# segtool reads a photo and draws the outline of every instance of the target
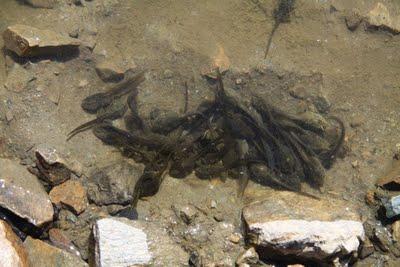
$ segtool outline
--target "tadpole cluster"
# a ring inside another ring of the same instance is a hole
[[[249,179],[264,184],[302,193],[301,184],[305,182],[316,188],[320,188],[323,184],[326,169],[330,166],[343,141],[344,135],[344,126],[340,119],[333,117],[327,117],[327,121],[336,129],[334,138],[328,134],[324,126],[299,116],[288,114],[274,107],[256,94],[252,94],[246,103],[228,94],[224,87],[222,76],[217,68],[217,78],[210,83],[215,98],[211,101],[203,101],[194,112],[186,113],[180,116],[171,114],[158,118],[155,123],[150,123],[139,116],[136,97],[139,85],[145,80],[143,72],[127,78],[105,93],[98,93],[85,98],[80,106],[87,112],[97,114],[97,118],[80,126],[71,132],[69,138],[81,131],[92,128],[94,135],[106,144],[118,148],[123,154],[145,164],[144,172],[134,188],[132,208],[140,197],[154,195],[158,190],[165,174],[178,178],[183,178],[193,172],[200,178],[218,177],[223,173],[228,173],[239,181],[239,194],[243,193]],[[112,120],[124,117],[126,129],[120,129],[114,126]]]

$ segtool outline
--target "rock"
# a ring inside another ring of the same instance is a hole
[[[15,234],[12,230],[11,226],[10,226],[4,221],[0,220],[0,267],[28,267],[28,261],[26,252],[24,247],[21,241]]]
[[[80,254],[78,250],[72,242],[61,229],[55,228],[53,228],[49,230],[49,239],[53,245],[59,248],[67,251],[79,257],[80,257]]]
[[[46,8],[50,9],[54,7],[56,5],[57,1],[55,0],[25,0],[27,3],[34,7],[41,8]]]
[[[118,161],[96,171],[89,177],[88,190],[88,196],[90,200],[98,205],[123,204],[128,204],[132,199],[132,195],[136,183],[142,174],[144,167],[138,164],[133,165],[125,161]]]
[[[395,16],[392,16],[392,14],[390,14],[389,10],[383,3],[379,2],[367,13],[366,18],[366,20],[370,28],[374,28],[383,29],[391,32],[396,34],[400,33],[400,17],[399,15]]]
[[[57,205],[63,204],[70,208],[72,208],[75,213],[78,214],[82,213],[86,208],[88,206],[88,202],[85,188],[82,185],[79,181],[73,180],[69,180],[60,185],[55,187],[50,191],[49,195],[52,202]]]
[[[171,240],[167,233],[158,225],[153,223],[138,221],[131,221],[124,218],[105,218],[96,222],[93,230],[96,243],[95,252],[95,256],[96,266],[102,267],[111,266],[116,267],[141,265],[164,266],[168,263],[168,266],[182,266],[186,265],[189,257],[182,249],[181,247]]]
[[[55,267],[53,266],[62,267],[67,267],[71,266],[78,267],[86,267],[89,265],[79,258],[72,254],[56,247],[50,245],[38,239],[34,239],[28,236],[24,243],[24,245],[28,254],[29,264],[30,267]]]
[[[45,180],[52,185],[57,185],[71,178],[71,172],[80,177],[82,173],[82,167],[80,163],[63,155],[56,149],[45,144],[41,144],[36,147],[35,151],[35,155],[37,159],[36,165]]]
[[[351,31],[355,31],[358,27],[362,21],[362,17],[359,13],[359,12],[355,10],[351,10],[345,17],[345,21],[347,28]]]
[[[198,212],[197,211],[193,206],[187,205],[185,206],[174,206],[172,207],[177,217],[181,218],[186,224],[191,224],[196,217],[198,216]]]
[[[119,66],[114,62],[109,60],[105,60],[105,61],[98,63],[95,68],[97,73],[101,80],[105,82],[114,82],[122,80],[124,77],[125,70]]]
[[[238,258],[236,260],[236,265],[248,264],[249,266],[253,266],[258,263],[259,259],[259,256],[254,248],[255,247],[252,247],[239,254]]]
[[[364,243],[363,243],[360,251],[359,258],[363,259],[368,257],[369,256],[374,253],[375,249],[373,245],[369,239],[367,238]]]
[[[36,79],[34,75],[30,72],[18,64],[14,64],[10,70],[9,70],[6,81],[4,85],[4,86],[7,90],[15,92],[19,92],[23,91],[27,89],[30,82]]]
[[[242,235],[239,233],[233,233],[229,236],[228,240],[229,238],[229,241],[235,244],[238,244],[242,238]]]
[[[392,232],[393,240],[397,242],[400,242],[400,220],[396,221],[392,224]]]
[[[4,207],[19,216],[26,219],[35,226],[40,226],[45,223],[53,220],[53,207],[49,198],[43,187],[35,176],[28,172],[26,168],[20,165],[14,161],[9,159],[0,159],[0,206]]]
[[[303,260],[322,261],[329,260],[331,256],[342,257],[351,255],[356,253],[360,245],[360,240],[364,240],[365,236],[364,230],[359,216],[346,202],[338,200],[326,199],[317,200],[294,193],[295,192],[276,191],[267,198],[262,201],[256,202],[247,206],[243,210],[243,217],[246,229],[247,237],[249,244],[255,246],[261,258],[268,258],[285,257]]]
[[[377,180],[376,185],[387,188],[395,187],[393,188],[400,187],[400,160],[397,160],[395,159],[392,164],[392,166],[388,172]]]
[[[14,116],[11,110],[7,110],[5,116],[7,122],[11,122],[13,120]]]
[[[14,52],[19,56],[23,57],[38,56],[46,56],[58,54],[62,52],[77,49],[80,44],[78,40],[54,32],[49,30],[41,30],[30,26],[17,24],[16,25],[10,26],[3,33],[4,44],[6,48]]]
[[[386,217],[388,218],[392,218],[398,215],[400,215],[400,195],[396,195],[398,196],[394,196],[387,199],[382,199],[383,204],[386,210]]]
[[[373,236],[372,240],[373,240],[375,245],[382,251],[384,252],[388,252],[391,250],[392,246],[392,239],[390,234],[388,230],[384,227],[380,225],[376,225],[373,230]]]
[[[172,73],[174,72],[168,69],[166,69],[163,74],[164,78],[165,79],[169,79],[173,78],[174,73]]]

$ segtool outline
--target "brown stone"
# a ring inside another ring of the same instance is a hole
[[[96,71],[99,77],[105,82],[115,81],[119,81],[123,79],[124,77],[125,70],[124,69],[114,62],[110,60],[105,60],[96,65]]]
[[[400,242],[400,220],[398,220],[394,222],[392,226],[392,232],[393,240],[397,242]]]
[[[10,226],[4,221],[0,220],[0,267],[28,267],[28,262],[27,255],[24,247],[21,241],[15,234]]]
[[[396,34],[400,33],[400,16],[393,14],[396,12],[391,12],[387,6],[380,2],[379,2],[367,13],[366,18],[366,20],[368,23],[370,27],[379,28],[384,29]]]
[[[376,185],[381,186],[400,186],[400,160],[394,160],[391,167],[388,172],[377,180]]]
[[[79,181],[73,180],[69,180],[64,183],[55,187],[50,191],[49,195],[52,202],[57,205],[63,204],[73,209],[75,213],[79,214],[83,212],[86,208],[88,204],[88,202],[85,188],[82,185]]]
[[[36,226],[40,226],[47,222],[52,221],[54,211],[50,200],[46,192],[36,176],[32,175],[25,167],[10,159],[0,159],[0,205],[17,215],[28,220],[28,221]]]
[[[30,26],[17,24],[16,25],[10,26],[3,33],[4,44],[6,48],[14,52],[19,56],[24,57],[34,56],[55,55],[65,50],[76,49],[81,43],[76,39],[71,38],[49,30],[41,30]]]
[[[58,248],[50,245],[38,239],[34,239],[28,236],[24,243],[25,248],[28,254],[29,264],[30,267],[55,267],[53,266],[62,267],[67,267],[71,266],[78,267],[88,267],[87,263],[82,260],[74,255]]]
[[[61,249],[65,250],[78,256],[80,256],[80,254],[78,250],[72,242],[64,232],[60,229],[56,228],[53,228],[49,230],[49,239],[53,245]]]

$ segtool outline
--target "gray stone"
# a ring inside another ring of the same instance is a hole
[[[192,223],[194,219],[198,216],[198,212],[197,211],[193,206],[189,205],[176,205],[172,207],[177,217],[181,218],[186,224],[188,224]]]
[[[9,225],[4,221],[0,220],[0,267],[28,267],[28,261],[26,252],[24,247],[21,241],[15,234],[12,229],[10,225]]]
[[[400,214],[400,195],[396,196],[394,196],[384,200],[382,200],[385,208],[386,210],[386,217],[391,218],[392,218]]]
[[[106,218],[97,221],[93,231],[96,243],[95,252],[95,258],[96,266],[101,267],[115,267],[143,265],[158,266],[185,266],[188,261],[188,255],[183,251],[181,247],[172,240],[164,229],[155,223],[139,221],[133,221],[123,218]]]
[[[118,161],[96,171],[89,177],[88,190],[88,196],[90,200],[98,205],[121,204],[125,204],[130,203],[134,189],[136,183],[140,177],[144,169],[143,165],[137,164],[131,164],[125,161]]]
[[[364,240],[365,236],[364,229],[359,216],[346,202],[338,200],[328,199],[317,200],[291,192],[275,192],[270,194],[267,198],[249,205],[243,209],[243,217],[246,228],[247,237],[250,244],[256,247],[257,251],[261,251],[260,257],[264,258],[288,256],[302,260],[325,261],[329,259],[334,255],[337,257],[351,256],[357,252],[360,245],[360,240]]]
[[[248,249],[239,254],[238,259],[237,257],[236,264],[239,265],[248,264],[249,266],[253,266],[258,263],[259,259],[259,257],[257,253],[254,248],[255,247],[252,247]]]
[[[41,8],[46,8],[50,9],[54,7],[57,3],[57,0],[26,0],[24,1],[34,7]]]
[[[19,56],[24,57],[50,55],[54,55],[66,50],[76,49],[80,45],[80,41],[49,30],[41,30],[30,26],[17,24],[16,25],[10,26],[4,31],[3,36],[5,47],[14,52]]]
[[[34,239],[28,236],[26,240],[24,241],[24,245],[28,254],[29,264],[30,267],[55,267],[53,266],[62,267],[67,267],[71,266],[78,267],[87,267],[88,264],[75,255],[63,250],[56,247],[50,245],[38,239]]]
[[[0,159],[0,206],[4,207],[19,216],[26,219],[35,226],[39,226],[47,222],[52,221],[53,217],[53,207],[47,194],[43,187],[35,176],[28,172],[26,168],[20,165],[14,161],[9,159]]]

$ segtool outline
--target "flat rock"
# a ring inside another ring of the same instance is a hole
[[[55,267],[53,266],[62,267],[70,267],[68,266],[81,267],[88,266],[88,264],[79,258],[72,254],[56,247],[50,245],[38,239],[34,239],[28,236],[24,243],[24,245],[28,254],[29,264],[30,267]]]
[[[26,219],[35,226],[39,226],[47,222],[52,221],[54,212],[52,204],[46,192],[41,184],[38,180],[37,177],[28,172],[27,169],[14,161],[9,159],[0,159],[0,206],[4,207],[19,216]]]
[[[360,217],[346,202],[337,200],[325,199],[318,200],[297,194],[293,192],[277,191],[270,194],[267,198],[249,205],[243,209],[243,218],[246,228],[247,236],[250,244],[255,246],[261,258],[290,257],[295,259],[321,261],[325,261],[333,255],[337,257],[346,256],[350,254],[356,253],[360,245],[360,240],[364,240],[365,236],[363,225],[360,221]]]
[[[68,180],[62,184],[55,187],[50,191],[49,195],[52,202],[57,205],[63,204],[70,208],[72,208],[75,213],[78,214],[82,213],[88,205],[87,195],[85,189],[79,181],[75,180]]]
[[[29,82],[33,81],[36,77],[30,72],[18,64],[14,64],[10,70],[9,70],[6,81],[4,85],[5,88],[10,91],[16,92],[20,92],[25,90],[28,86]]]
[[[89,199],[98,205],[123,204],[130,203],[134,189],[136,183],[140,177],[144,169],[143,165],[137,164],[132,164],[126,161],[118,161],[94,171],[89,177],[88,190],[88,195]]]
[[[132,221],[122,218],[106,218],[97,221],[94,230],[94,235],[96,243],[95,252],[95,256],[96,266],[103,267],[115,267],[143,265],[160,266],[184,266],[188,261],[188,255],[183,251],[181,247],[171,240],[166,232],[158,225],[148,222],[136,221]]]
[[[24,1],[34,7],[41,8],[52,8],[56,5],[57,1],[55,0],[26,0]]]
[[[28,267],[28,262],[27,255],[24,247],[21,241],[15,234],[12,230],[11,226],[10,226],[4,221],[0,220],[0,267]]]
[[[15,24],[17,25],[10,26],[4,31],[3,36],[5,47],[14,52],[19,56],[23,57],[36,56],[43,56],[54,55],[66,50],[75,49],[81,44],[78,40],[49,30],[41,30],[27,25]]]
[[[396,14],[396,15],[392,14],[389,10],[383,3],[379,2],[367,13],[366,18],[366,20],[370,26],[378,28],[385,29],[391,32],[396,34],[400,33],[400,15]]]

